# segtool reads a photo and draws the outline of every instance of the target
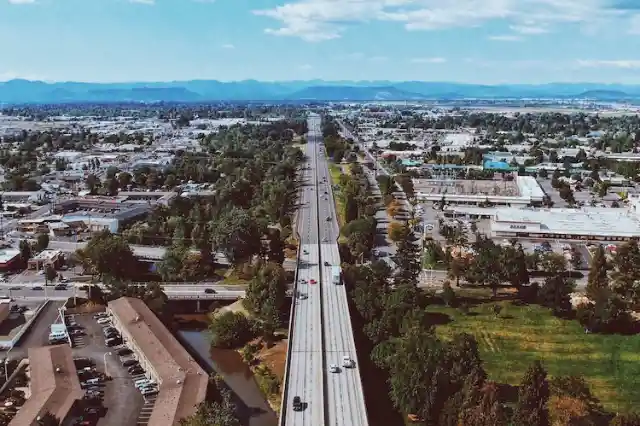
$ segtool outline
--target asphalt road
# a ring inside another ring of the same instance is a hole
[[[298,211],[297,225],[301,250],[298,268],[298,280],[295,287],[298,297],[294,293],[293,306],[293,321],[292,334],[289,339],[290,349],[285,406],[283,410],[284,424],[293,426],[304,425],[313,426],[325,424],[325,411],[323,357],[321,303],[321,282],[319,268],[318,222],[316,173],[317,153],[317,146],[319,119],[310,118],[308,122],[309,126],[308,142],[305,147],[305,153],[308,159],[307,168],[304,172],[303,187],[301,198],[301,205]],[[294,397],[299,397],[303,405],[303,411],[293,411],[293,401]]]
[[[340,233],[331,185],[327,160],[324,153],[319,153],[317,173],[320,187],[318,204],[320,215],[320,222],[322,274],[322,293],[326,383],[327,425],[344,426],[361,426],[368,425],[367,415],[349,309],[346,288],[341,282],[337,284],[332,282],[332,268],[341,264],[337,240]],[[345,368],[342,361],[345,356],[356,362],[352,368]],[[337,366],[337,372],[330,372],[329,367],[333,364]]]

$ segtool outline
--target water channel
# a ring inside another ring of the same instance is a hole
[[[186,341],[217,374],[221,376],[229,387],[246,406],[247,410],[240,410],[247,413],[247,420],[242,419],[244,424],[251,426],[276,426],[278,422],[276,413],[272,410],[263,394],[254,379],[253,374],[249,368],[243,361],[239,353],[235,350],[217,349],[211,349],[208,335],[208,331],[186,330],[181,330],[177,333]]]

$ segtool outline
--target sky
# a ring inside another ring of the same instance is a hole
[[[487,84],[569,82],[640,83],[640,0],[0,0],[0,82],[15,78],[50,81],[79,81],[102,82],[190,80],[194,79],[283,81],[294,80],[402,80],[443,81]]]

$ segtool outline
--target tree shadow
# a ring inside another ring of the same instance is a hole
[[[437,312],[427,312],[426,315],[426,321],[430,324],[434,326],[446,325],[447,324],[451,323],[452,321],[451,317],[449,315]]]

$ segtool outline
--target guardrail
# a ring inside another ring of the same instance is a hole
[[[285,362],[285,366],[283,380],[279,424],[281,426],[285,426],[286,422],[286,407],[287,401],[289,380],[288,380],[291,361],[292,342],[295,313],[296,299],[295,295],[297,291],[298,277],[299,272],[298,267],[300,261],[301,243],[301,239],[298,230],[297,221],[299,216],[299,212],[297,209],[294,221],[296,224],[296,234],[298,242],[298,248],[296,256],[296,266],[294,275],[293,294],[291,305],[288,332],[288,337],[287,354]],[[302,189],[299,195],[302,196]]]

